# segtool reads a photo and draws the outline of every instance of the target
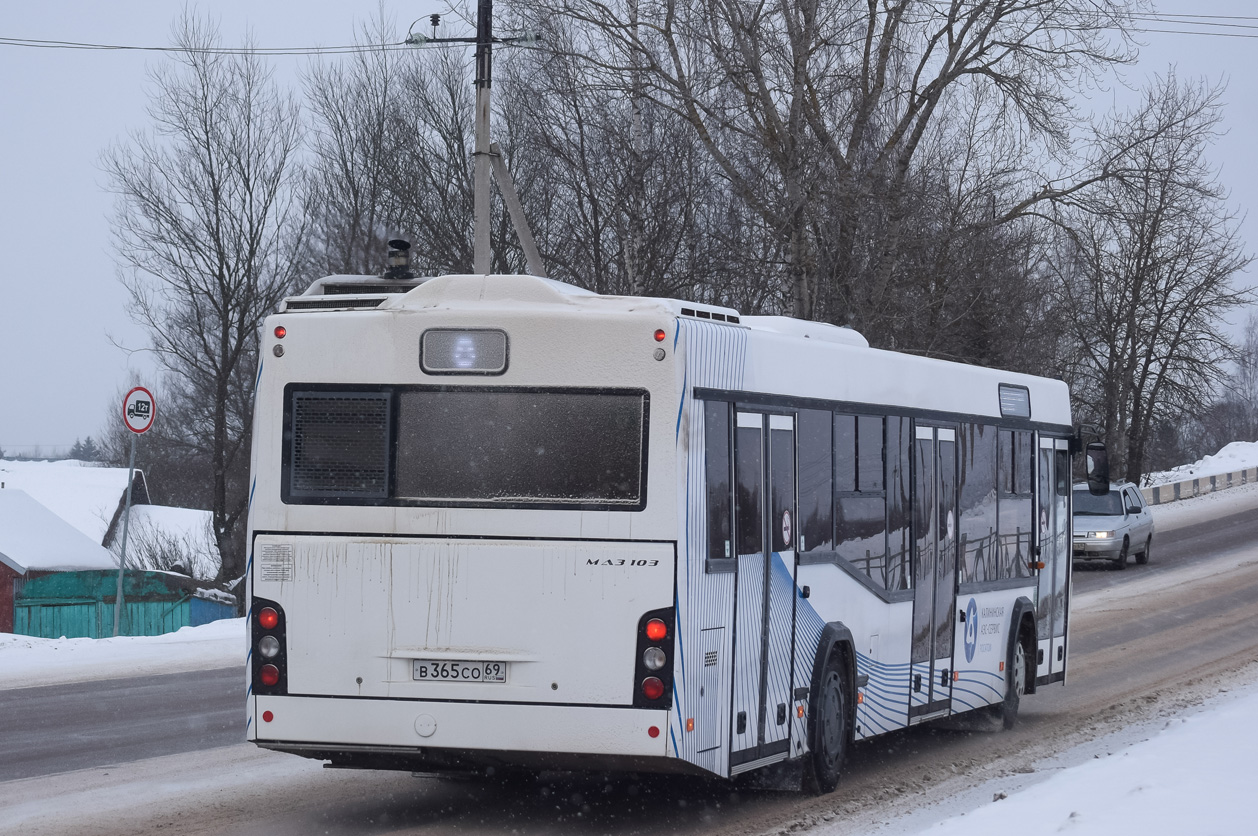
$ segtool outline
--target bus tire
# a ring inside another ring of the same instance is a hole
[[[833,647],[820,674],[810,725],[810,744],[811,750],[807,785],[818,794],[831,793],[837,786],[851,735],[849,702],[850,693],[847,673],[839,647]]]
[[[1146,565],[1149,563],[1152,539],[1151,534],[1147,539],[1143,551],[1137,554],[1136,559],[1137,565]]]
[[[1016,725],[1020,706],[1020,700],[1026,689],[1027,673],[1027,660],[1026,645],[1022,634],[1016,639],[1013,649],[1009,681],[1004,700],[1000,705],[1000,716],[1004,730],[1011,730]]]

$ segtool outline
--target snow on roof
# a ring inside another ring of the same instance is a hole
[[[102,543],[111,520],[127,487],[127,468],[99,467],[73,460],[49,462],[0,460],[0,480],[7,489],[19,489],[25,491],[38,502],[98,544]]]
[[[19,574],[25,574],[28,570],[59,571],[113,569],[118,566],[111,553],[23,491],[6,487],[0,491],[0,560]]]
[[[127,538],[134,544],[140,538],[160,536],[172,541],[185,554],[187,567],[197,577],[212,577],[218,572],[221,560],[211,527],[212,511],[146,504],[132,506]],[[120,535],[115,540],[115,548]]]

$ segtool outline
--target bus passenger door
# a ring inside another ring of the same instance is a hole
[[[913,463],[914,467],[914,598],[909,710],[909,723],[947,714],[951,704],[952,656],[955,635],[957,572],[957,479],[955,429],[916,426]]]
[[[1059,680],[1063,678],[1065,669],[1067,606],[1071,567],[1071,537],[1068,507],[1071,474],[1068,440],[1040,437],[1037,460],[1038,562],[1043,565],[1038,574],[1037,630],[1040,657],[1037,666],[1037,679]]]
[[[787,757],[789,749],[795,583],[795,432],[793,416],[738,411],[734,446],[735,466],[735,535],[737,549],[731,758],[731,774]]]

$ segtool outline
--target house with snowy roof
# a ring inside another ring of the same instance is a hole
[[[117,572],[117,564],[111,552],[68,523],[22,490],[6,488],[0,491],[0,632],[14,632],[14,602],[19,587],[29,580],[59,572],[89,570]]]
[[[20,489],[99,544],[108,548],[121,533],[121,522],[126,500],[128,468],[104,467],[74,460],[52,461],[26,461],[0,460],[0,489]],[[147,483],[143,471],[136,469],[132,487],[132,504],[138,506],[150,503]]]
[[[117,554],[122,540],[128,469],[71,460],[53,461],[26,461],[0,460],[0,489],[21,489],[93,540]],[[132,507],[128,530],[128,565],[135,565],[137,557],[160,555],[156,560],[149,560],[150,568],[168,568],[176,562],[198,577],[212,577],[217,574],[220,562],[217,545],[211,529],[211,511],[152,505],[144,472],[136,469],[132,486]],[[173,551],[181,552],[179,561],[168,559]]]

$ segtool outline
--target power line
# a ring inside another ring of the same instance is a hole
[[[1144,33],[1159,33],[1183,35],[1193,35],[1209,37],[1250,39],[1258,39],[1258,33],[1252,34],[1220,32],[1213,32],[1186,30],[1160,29],[1148,28],[1134,28],[1130,31]]]
[[[403,43],[391,43],[368,45],[350,45],[323,47],[264,47],[254,48],[232,47],[188,47],[126,45],[16,38],[0,36],[0,46],[10,46],[40,49],[50,49],[96,51],[129,51],[167,53],[190,53],[220,55],[237,55],[248,54],[270,56],[334,55],[384,51],[405,51],[413,48]],[[433,46],[447,46],[438,43]]]
[[[1189,20],[1172,20],[1160,15],[1135,15],[1132,20],[1146,21],[1168,25],[1183,26],[1196,26],[1229,29],[1258,29],[1258,25],[1238,23],[1223,23],[1205,22],[1199,23]],[[1258,18],[1247,18],[1251,20],[1258,20]]]
[[[1219,15],[1197,14],[1183,14],[1155,12],[1153,16],[1165,18],[1180,18],[1234,20],[1245,20],[1258,21],[1258,16]]]

